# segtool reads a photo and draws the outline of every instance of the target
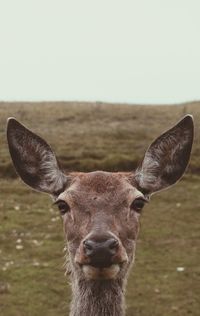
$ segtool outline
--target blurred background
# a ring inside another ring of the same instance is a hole
[[[200,234],[200,127],[200,43],[199,39],[200,25],[200,2],[196,0],[140,1],[132,0],[106,1],[30,0],[6,1],[0,0],[0,273],[0,315],[9,316],[64,315],[68,312],[71,293],[68,277],[64,277],[64,244],[61,220],[57,211],[52,207],[50,197],[32,191],[17,178],[8,153],[5,130],[7,117],[12,115],[49,142],[56,153],[62,167],[68,171],[92,171],[97,169],[111,171],[131,171],[137,166],[149,144],[165,130],[169,128],[187,113],[193,114],[195,122],[195,140],[191,160],[186,175],[176,186],[153,197],[151,203],[145,208],[142,218],[135,265],[130,274],[127,291],[127,316],[170,316],[199,315],[200,303],[200,255],[198,250]]]

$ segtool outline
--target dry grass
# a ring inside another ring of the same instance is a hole
[[[127,294],[127,316],[172,316],[199,315],[200,305],[199,297],[200,289],[199,247],[200,227],[199,214],[200,206],[200,158],[199,128],[200,116],[200,103],[187,104],[176,106],[149,106],[151,107],[121,105],[76,103],[16,104],[0,103],[0,192],[1,196],[0,203],[0,315],[7,316],[41,316],[47,314],[49,316],[64,315],[68,309],[70,298],[70,290],[67,279],[63,278],[64,270],[62,266],[64,262],[62,250],[64,246],[60,219],[56,211],[52,209],[51,202],[46,195],[33,192],[18,180],[11,178],[15,176],[8,153],[5,136],[5,121],[8,116],[14,116],[43,137],[52,145],[61,161],[62,165],[68,169],[83,170],[103,169],[108,170],[130,170],[136,166],[150,142],[164,130],[170,127],[187,112],[193,114],[196,122],[196,135],[192,158],[188,173],[180,183],[173,188],[155,196],[144,212],[142,219],[141,232],[138,244],[135,266],[130,275]],[[183,267],[184,271],[178,272],[177,267]]]
[[[109,170],[129,170],[137,165],[138,161],[142,158],[144,151],[152,140],[163,131],[172,125],[186,113],[190,113],[194,115],[196,123],[200,121],[200,103],[195,103],[176,106],[136,106],[122,105],[79,103],[42,103],[35,104],[24,103],[12,104],[0,103],[0,141],[1,145],[0,166],[0,174],[4,176],[15,175],[11,166],[6,143],[5,134],[5,127],[7,116],[14,116],[43,137],[50,143],[60,159],[62,165],[65,169],[74,170],[89,171],[98,169]],[[194,154],[190,166],[190,170],[200,172],[200,163],[199,159],[200,149],[199,137],[196,137],[196,141],[193,150]],[[198,124],[196,124],[196,135],[200,135],[200,129]]]

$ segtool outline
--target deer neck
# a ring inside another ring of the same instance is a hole
[[[70,316],[116,316],[124,316],[124,289],[123,282],[118,280],[106,281],[86,281],[81,280],[72,282],[73,300],[72,298],[71,311]]]

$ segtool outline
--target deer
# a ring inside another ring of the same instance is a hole
[[[7,135],[9,150],[16,172],[26,184],[35,190],[49,194],[53,198],[53,202],[58,208],[61,215],[68,252],[68,269],[71,281],[72,297],[70,308],[70,316],[125,316],[125,293],[127,280],[130,269],[134,262],[136,245],[140,224],[140,217],[145,204],[149,202],[152,195],[175,184],[183,175],[188,165],[192,147],[194,130],[193,117],[188,114],[168,130],[155,139],[145,152],[143,158],[136,169],[129,172],[117,172],[95,171],[86,173],[82,172],[64,172],[61,167],[53,151],[46,141],[23,125],[14,118],[8,118]]]

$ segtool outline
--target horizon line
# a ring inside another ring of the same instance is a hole
[[[50,99],[43,100],[42,99],[38,100],[0,100],[0,103],[11,103],[15,104],[24,103],[78,103],[82,104],[86,103],[103,104],[109,104],[124,105],[143,106],[171,106],[175,105],[176,106],[181,105],[185,105],[195,103],[200,103],[200,99],[198,100],[194,100],[178,102],[170,103],[144,103],[136,102],[138,103],[122,102],[107,101],[93,100],[70,100],[58,99],[54,100]]]

